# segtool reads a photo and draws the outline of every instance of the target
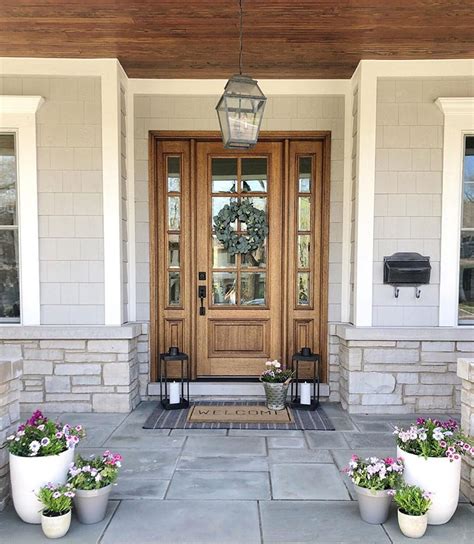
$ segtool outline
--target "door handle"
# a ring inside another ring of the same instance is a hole
[[[206,309],[204,305],[204,299],[205,299],[207,295],[207,291],[206,286],[199,286],[198,289],[198,297],[200,298],[200,302],[199,315],[204,316],[206,313]]]

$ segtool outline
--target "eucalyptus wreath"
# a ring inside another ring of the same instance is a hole
[[[246,199],[239,201],[233,201],[229,204],[226,204],[213,219],[215,228],[216,237],[221,242],[231,255],[238,254],[247,254],[263,246],[266,237],[269,231],[266,214],[265,212],[255,207],[250,200]],[[246,224],[246,233],[238,233],[233,229],[232,225],[237,219]]]

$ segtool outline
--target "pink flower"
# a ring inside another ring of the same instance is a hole
[[[446,441],[442,440],[439,443],[440,447],[445,448],[447,447],[447,445]]]
[[[384,462],[389,465],[393,465],[395,463],[395,459],[391,457],[388,457],[384,459]]]

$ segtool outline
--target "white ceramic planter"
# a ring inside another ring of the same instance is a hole
[[[9,453],[10,474],[13,502],[15,510],[21,519],[27,523],[39,524],[41,521],[41,513],[42,505],[36,495],[41,487],[50,482],[57,484],[62,484],[66,483],[69,466],[73,461],[74,457],[74,448],[71,448],[58,455],[54,455],[42,457],[21,457]]]
[[[65,514],[61,516],[50,517],[43,514],[41,514],[41,524],[44,535],[48,538],[53,539],[60,538],[66,535],[70,527],[71,521],[71,510]]]
[[[428,524],[435,525],[440,525],[448,522],[454,514],[458,505],[460,484],[461,468],[461,459],[457,460],[451,461],[446,457],[432,458],[425,458],[404,451],[397,446],[397,456],[403,458],[405,469],[402,477],[408,485],[416,485],[425,491],[432,493],[431,498],[432,504],[428,512]]]
[[[406,536],[410,538],[421,538],[425,533],[427,528],[428,518],[428,513],[420,516],[414,516],[405,514],[398,510],[398,521],[401,532]]]

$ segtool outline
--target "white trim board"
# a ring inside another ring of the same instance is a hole
[[[17,178],[18,233],[19,245],[20,315],[21,325],[40,325],[40,288],[39,255],[38,212],[37,170],[36,113],[45,100],[39,96],[0,96],[0,132],[16,132]]]
[[[458,326],[458,297],[459,281],[460,237],[462,201],[464,134],[469,133],[474,134],[474,98],[446,98],[440,97],[435,102],[445,115],[444,132],[443,161],[441,242],[440,274],[439,326]]]

